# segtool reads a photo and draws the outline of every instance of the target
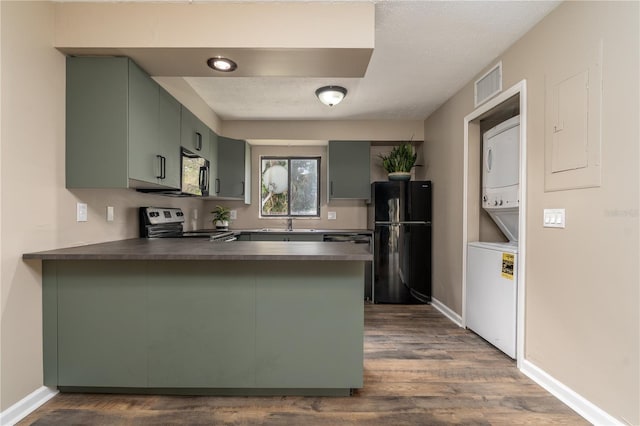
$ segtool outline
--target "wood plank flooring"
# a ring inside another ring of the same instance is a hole
[[[209,397],[60,394],[23,420],[19,425],[168,425],[178,424],[211,425],[447,425],[453,424],[476,425],[545,425],[550,424],[581,425],[589,423],[518,371],[513,361],[470,331],[458,327],[429,305],[367,305],[365,309],[365,342],[364,387],[350,397]]]

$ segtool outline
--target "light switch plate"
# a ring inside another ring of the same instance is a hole
[[[237,210],[230,210],[230,219],[232,220],[236,220],[237,218]]]
[[[86,203],[77,203],[77,207],[76,211],[77,215],[77,219],[76,217],[77,222],[84,222],[88,221],[88,208]]]
[[[543,222],[543,227],[558,228],[565,228],[566,222],[565,209],[544,209]]]
[[[107,206],[106,220],[109,222],[115,221],[114,220],[114,207],[112,206]]]
[[[336,220],[337,216],[335,211],[329,211],[328,214],[328,220]]]

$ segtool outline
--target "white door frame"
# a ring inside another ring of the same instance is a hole
[[[512,97],[519,94],[520,124],[520,202],[517,277],[517,321],[516,362],[519,370],[524,359],[525,325],[525,276],[526,254],[527,182],[527,103],[526,80],[522,80],[478,108],[464,118],[464,153],[463,176],[463,222],[462,291],[462,325],[466,328],[466,282],[468,231],[469,169],[469,144],[481,142],[477,140],[470,140],[469,128],[472,122],[476,120]]]

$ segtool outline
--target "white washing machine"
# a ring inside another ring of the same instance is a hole
[[[519,155],[520,139],[519,116],[515,116],[487,131],[483,136],[482,206],[491,217],[509,241],[505,243],[485,242],[469,242],[467,252],[466,299],[466,326],[512,358],[516,358],[518,233],[519,217]]]
[[[517,292],[517,260],[518,254],[517,243],[502,243],[474,242],[468,244],[466,292],[466,326],[512,358],[516,358]]]

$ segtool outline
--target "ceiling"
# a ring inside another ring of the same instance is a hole
[[[421,120],[426,118],[487,66],[561,2],[557,1],[418,1],[386,0],[375,3],[375,47],[364,76],[360,78],[294,77],[184,77],[188,83],[223,120]],[[332,107],[323,106],[314,95],[316,88],[330,84],[343,86],[349,90],[344,102]],[[244,64],[239,60],[239,69]]]

